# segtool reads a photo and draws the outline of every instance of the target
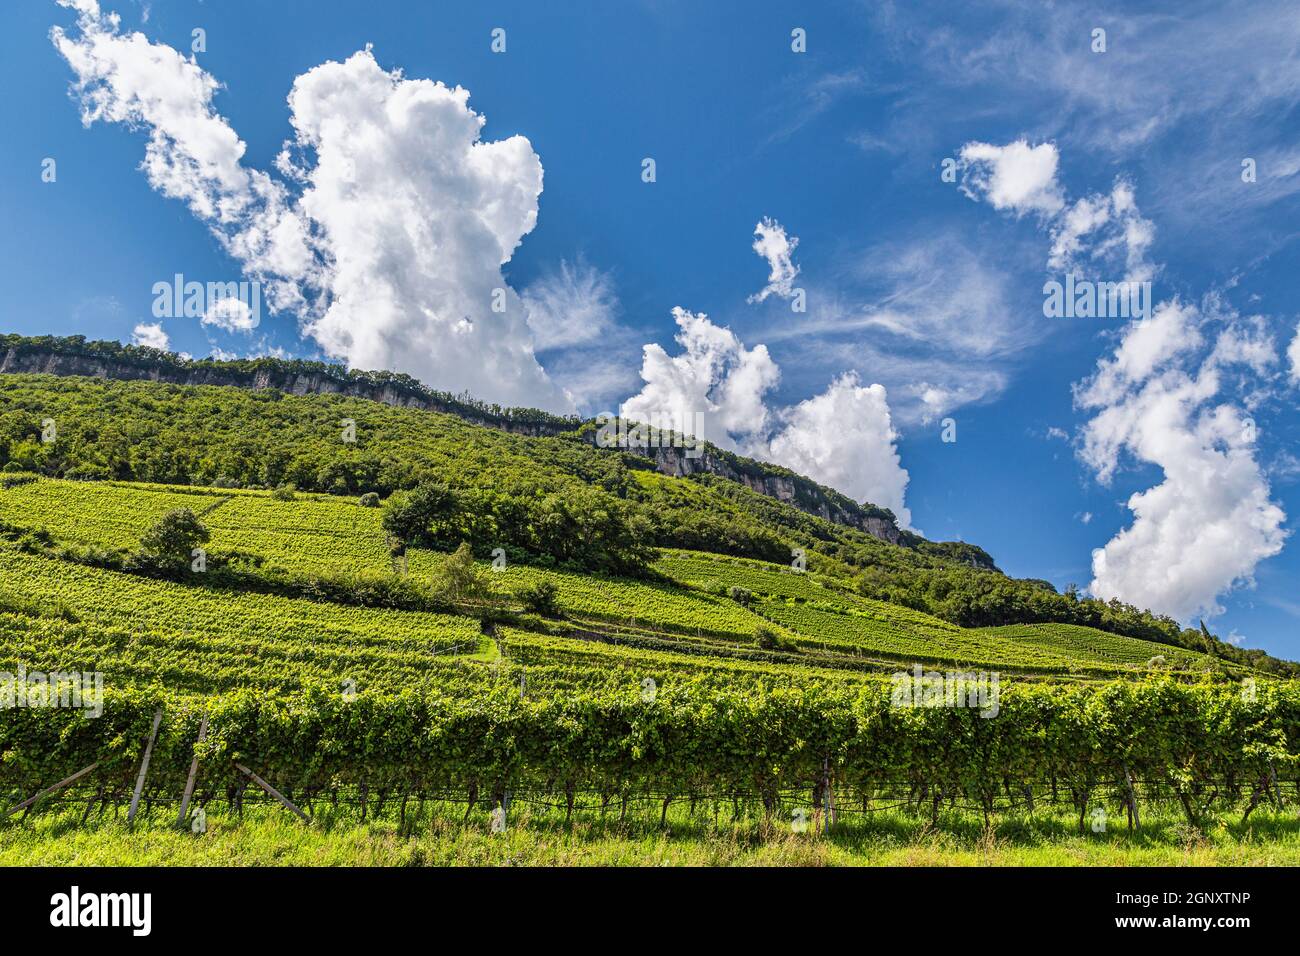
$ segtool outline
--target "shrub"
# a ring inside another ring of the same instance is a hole
[[[380,506],[380,500],[379,495],[375,492],[369,492],[360,496],[359,501],[359,505],[363,507],[375,508]]]
[[[140,549],[143,555],[175,565],[188,564],[194,549],[210,540],[210,532],[189,508],[179,508],[168,512],[143,535],[140,542]]]
[[[755,629],[754,640],[758,647],[767,650],[793,650],[793,645],[771,628],[765,625],[760,625]]]
[[[525,585],[516,591],[516,596],[522,603],[526,611],[548,617],[556,618],[562,616],[558,601],[558,589],[552,581],[546,580],[541,580],[535,583]]]
[[[748,589],[737,586],[733,586],[728,589],[727,594],[729,598],[743,607],[749,607],[753,599],[753,594]]]
[[[293,501],[296,497],[296,487],[292,484],[284,484],[276,487],[271,493],[271,498],[278,501]]]

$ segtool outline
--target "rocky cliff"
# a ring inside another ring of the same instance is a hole
[[[472,423],[536,437],[556,434],[576,428],[579,420],[523,421],[477,408],[474,404],[439,398],[439,393],[422,394],[396,382],[376,382],[340,376],[329,371],[299,370],[293,364],[264,359],[254,363],[227,363],[212,361],[170,364],[137,362],[104,356],[44,351],[27,351],[12,347],[4,350],[0,365],[0,373],[25,373],[151,381],[190,386],[210,385],[279,390],[292,395],[338,394],[381,402],[388,405],[416,408],[454,414]],[[256,366],[247,370],[238,366],[245,364]]]
[[[470,423],[535,437],[577,433],[582,440],[599,447],[595,429],[574,418],[565,418],[530,409],[504,409],[430,389],[408,376],[350,371],[340,366],[297,360],[260,359],[231,361],[189,360],[170,353],[112,342],[87,342],[84,338],[26,337],[10,335],[0,337],[0,374],[24,373],[150,381],[189,386],[207,385],[279,390],[292,395],[336,394],[456,415]],[[894,544],[913,544],[916,537],[900,530],[888,511],[858,504],[836,492],[788,470],[734,455],[707,444],[701,449],[642,445],[625,449],[652,460],[660,473],[680,477],[710,473],[833,522],[856,528]]]
[[[700,474],[712,474],[741,484],[760,494],[773,498],[834,523],[854,527],[894,544],[904,543],[904,534],[889,515],[873,508],[867,510],[837,493],[801,476],[757,462],[723,452],[711,445],[689,450],[679,445],[640,444],[632,442],[624,446],[626,450],[652,460],[660,473],[677,477],[687,477]],[[583,430],[582,439],[598,447],[595,430]]]

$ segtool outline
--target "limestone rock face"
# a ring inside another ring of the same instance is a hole
[[[423,409],[455,415],[471,423],[534,437],[554,435],[568,430],[555,423],[513,421],[505,417],[475,413],[470,407],[449,404],[388,384],[341,381],[326,374],[307,374],[264,368],[249,373],[205,364],[189,368],[158,363],[138,363],[51,351],[7,349],[0,361],[0,373],[23,373],[150,381],[191,386],[231,386],[256,389],[276,389],[291,395],[338,394],[381,402],[393,406]],[[833,500],[816,483],[783,475],[738,468],[706,447],[702,449],[632,445],[625,449],[651,459],[659,472],[679,478],[707,472],[739,483],[757,492],[833,522],[854,527],[895,545],[903,538],[897,526],[886,517],[853,513]],[[597,434],[588,430],[582,438],[595,447]]]
[[[832,522],[856,528],[893,544],[899,544],[903,538],[897,526],[886,517],[851,513],[834,502],[812,482],[804,481],[801,495],[794,479],[781,474],[757,474],[734,467],[730,462],[706,449],[690,449],[673,446],[664,447],[637,443],[633,440],[625,446],[625,450],[653,460],[659,473],[676,477],[705,473],[716,475],[746,486],[756,492],[783,502]],[[597,445],[595,432],[587,432],[583,437],[589,444]]]

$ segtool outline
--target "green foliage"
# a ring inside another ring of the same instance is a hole
[[[140,548],[145,555],[176,563],[189,564],[193,550],[208,542],[211,537],[209,530],[189,508],[178,508],[168,512],[141,537]]]
[[[792,644],[770,627],[766,625],[760,625],[754,630],[754,641],[757,646],[766,650],[788,650],[793,648]]]
[[[408,491],[399,491],[390,496],[384,507],[382,526],[385,532],[404,543],[433,547],[447,539],[443,528],[450,529],[458,507],[454,495],[445,485],[434,483],[423,483]]]
[[[554,582],[546,579],[541,579],[524,585],[516,590],[515,594],[527,612],[539,614],[546,617],[556,618],[562,616],[558,599],[558,589]]]
[[[487,601],[493,594],[484,573],[475,562],[472,551],[467,543],[462,543],[456,551],[440,558],[434,570],[433,581],[433,591],[453,603],[471,602],[476,603]]]
[[[748,589],[738,586],[732,586],[727,589],[727,595],[740,606],[748,608],[751,604],[753,600],[753,594]]]
[[[321,586],[311,595],[292,597],[203,586],[213,575],[186,575],[183,583],[76,565],[56,559],[22,554],[0,544],[0,663],[0,671],[14,672],[20,663],[32,669],[107,672],[112,686],[161,684],[188,692],[226,691],[245,687],[293,689],[312,679],[334,681],[350,676],[361,686],[395,690],[436,678],[440,660],[452,666],[451,647],[461,656],[480,652],[479,622],[470,616],[340,604],[338,594]]]
[[[888,514],[850,501],[789,472],[710,449],[712,458],[749,481],[787,480],[796,500],[810,507],[816,495],[843,524],[827,520],[713,473],[678,478],[657,474],[648,459],[591,447],[572,422],[436,399],[434,392],[411,390],[463,417],[338,395],[290,395],[276,390],[22,375],[0,376],[0,468],[9,472],[182,485],[276,488],[291,484],[302,490],[358,497],[440,486],[452,497],[449,511],[427,524],[407,520],[390,541],[364,533],[335,539],[343,554],[324,547],[310,560],[333,564],[328,574],[349,573],[363,546],[378,570],[419,539],[442,551],[468,541],[480,558],[501,546],[516,559],[542,566],[613,575],[643,575],[653,547],[687,548],[787,564],[793,546],[805,549],[811,570],[842,583],[855,577],[862,596],[919,610],[965,628],[1038,623],[1075,624],[1214,655],[1236,665],[1295,675],[1300,669],[1255,650],[1237,648],[1148,611],[1056,592],[1036,581],[1016,581],[997,572],[987,554],[968,543],[929,542],[902,531],[891,545],[854,525],[867,522],[889,534]],[[189,375],[196,365],[163,353],[106,343],[5,337],[6,346],[20,353],[51,351]],[[267,362],[198,364],[205,371],[248,385],[257,375],[300,374],[320,376],[343,387],[405,386],[384,373],[352,373],[316,363]],[[289,562],[288,534],[263,535],[246,525],[238,533],[247,541],[268,541],[262,556],[277,565]],[[339,443],[336,423],[350,417],[361,425],[356,443]],[[41,442],[41,421],[48,416],[59,423],[58,441]],[[113,512],[92,524],[127,523],[135,516]],[[215,515],[245,499],[238,492]],[[86,541],[109,549],[129,546]]]
[[[1257,696],[1229,682],[1250,666],[1290,666],[1228,649],[1203,629],[1187,632],[1146,612],[1002,576],[979,549],[904,535],[897,546],[712,475],[688,480],[657,474],[644,459],[597,450],[572,436],[535,438],[477,427],[447,416],[337,397],[9,375],[0,380],[0,542],[0,670],[102,671],[111,677],[104,717],[31,709],[0,711],[0,796],[21,796],[104,757],[101,784],[127,791],[155,706],[167,704],[149,786],[180,792],[202,714],[210,716],[209,740],[198,750],[206,788],[233,784],[231,760],[255,764],[294,792],[360,784],[396,792],[567,788],[607,796],[724,793],[773,807],[778,795],[832,776],[838,795],[889,786],[913,793],[942,793],[985,810],[1021,787],[1058,783],[1086,803],[1089,788],[1129,771],[1200,819],[1226,781],[1295,780],[1300,740],[1300,685],[1260,678]],[[1003,670],[1001,710],[994,721],[969,708],[897,706],[885,675],[917,662]],[[210,544],[206,574],[170,574],[130,558],[137,545],[166,563],[187,562],[195,545]],[[889,514],[834,498],[844,517],[888,523]],[[338,420],[365,422],[355,446],[336,441]],[[60,421],[58,443],[37,441],[42,416]],[[770,477],[764,466],[726,458],[746,478]],[[482,560],[500,548],[510,563],[490,572]],[[789,566],[793,546],[807,551],[806,574]],[[714,552],[656,550],[689,542]],[[647,677],[659,688],[651,702],[639,693]],[[815,487],[805,479],[792,484],[797,499]]]
[[[392,495],[385,506],[382,526],[387,533],[406,544],[445,550],[458,546],[458,542],[473,542],[480,555],[504,546],[526,555],[539,564],[615,574],[643,574],[654,553],[645,541],[649,527],[627,504],[598,489],[580,485],[566,493],[535,496],[505,494],[491,489],[453,489],[431,482]]]
[[[272,492],[271,496],[273,500],[280,501],[293,501],[296,497],[296,488],[292,483],[288,483],[277,486]]]
[[[128,792],[155,709],[164,704],[164,717],[150,766],[150,785],[166,793],[180,792],[196,751],[206,786],[220,788],[237,782],[234,760],[264,769],[272,783],[299,791],[360,784],[400,792],[432,788],[494,792],[565,789],[609,795],[729,794],[774,807],[781,792],[807,791],[828,775],[838,794],[889,787],[951,794],[989,813],[1010,794],[1059,782],[1084,810],[1098,783],[1134,777],[1145,784],[1144,794],[1181,802],[1193,827],[1229,793],[1222,781],[1296,780],[1300,737],[1300,691],[1293,685],[1264,687],[1249,701],[1235,689],[1183,685],[1163,678],[1139,684],[1072,687],[1029,685],[1002,688],[997,718],[988,720],[977,707],[896,707],[886,681],[847,690],[776,688],[717,690],[691,684],[663,690],[647,705],[636,685],[526,699],[508,685],[474,694],[419,693],[342,695],[331,685],[312,686],[290,696],[245,690],[199,701],[160,694],[156,689],[106,690],[103,715],[91,721],[68,709],[30,708],[9,711],[0,726],[0,787],[16,797],[99,759],[107,762],[98,780]],[[197,726],[205,712],[209,720],[207,740],[196,749]]]

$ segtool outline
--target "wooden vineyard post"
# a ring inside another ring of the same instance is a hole
[[[1126,764],[1124,770],[1125,780],[1128,793],[1128,800],[1132,815],[1132,823],[1134,829],[1140,829],[1140,818],[1136,794],[1132,777]]]
[[[151,732],[147,742],[128,812],[127,823],[130,827],[137,812],[151,758],[152,751],[161,722],[163,711],[161,706],[155,711]]]
[[[180,828],[185,827],[188,808],[195,786],[199,759],[196,749],[187,778],[176,825]],[[198,736],[198,745],[205,741],[208,724],[208,717],[205,713],[201,720]]]
[[[829,770],[829,758],[826,757],[824,763],[823,787],[825,806],[825,832],[829,832],[830,826],[836,822],[836,814]]]
[[[247,776],[262,789],[299,817],[306,824],[311,825],[311,819],[278,790],[243,764],[236,762],[235,767]]]
[[[103,761],[97,761],[92,764],[30,797],[6,812],[4,816],[9,816],[21,810],[33,805],[42,798],[67,786],[96,769]]]

